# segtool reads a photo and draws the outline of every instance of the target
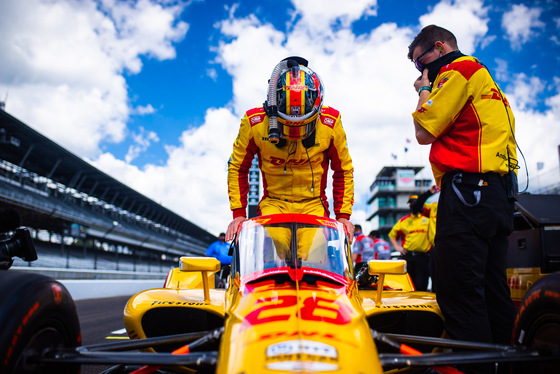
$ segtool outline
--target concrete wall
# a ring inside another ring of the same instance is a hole
[[[115,279],[165,279],[167,272],[141,272],[102,270],[76,269],[37,267],[11,266],[10,271],[25,271],[39,273],[59,280],[74,279],[82,280]]]
[[[70,270],[66,269],[44,268],[13,267],[8,271],[25,271],[39,273],[51,277],[60,281],[69,291],[74,300],[103,298],[121,296],[131,296],[141,291],[153,288],[162,288],[167,274],[168,273],[147,273],[116,271]]]
[[[164,279],[159,280],[62,280],[60,281],[68,290],[75,301],[77,300],[103,298],[121,296],[131,296],[141,291],[153,288],[159,288],[163,287]]]

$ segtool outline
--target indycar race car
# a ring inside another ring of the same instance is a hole
[[[108,364],[115,365],[103,373],[275,373],[349,373],[426,372],[459,373],[455,366],[487,363],[507,366],[514,372],[560,373],[560,273],[552,274],[540,280],[530,289],[522,303],[516,320],[511,346],[484,344],[446,339],[441,313],[433,293],[415,291],[406,270],[406,262],[402,260],[371,260],[365,271],[356,277],[351,265],[349,242],[341,223],[329,218],[296,214],[280,214],[258,217],[245,221],[230,250],[233,259],[226,289],[215,289],[214,274],[220,270],[220,263],[212,257],[181,257],[179,267],[171,270],[162,288],[146,290],[133,296],[124,307],[124,322],[130,340],[81,347],[79,325],[73,301],[60,282],[39,275],[1,272],[0,359],[5,373],[77,373],[81,364]],[[27,256],[11,241],[9,255]]]

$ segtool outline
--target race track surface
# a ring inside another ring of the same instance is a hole
[[[127,334],[124,332],[123,313],[124,308],[130,296],[84,300],[79,300],[75,302],[77,309],[81,328],[82,340],[82,345],[104,343],[120,339],[128,339]],[[112,366],[112,365],[103,366],[99,365],[83,365],[81,374],[96,374]]]

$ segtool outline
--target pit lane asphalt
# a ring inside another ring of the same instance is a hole
[[[121,297],[104,298],[75,301],[80,323],[82,339],[82,345],[86,345],[110,342],[114,341],[113,339],[126,338],[127,334],[116,334],[113,332],[124,329],[123,312],[125,306],[130,296],[119,296]],[[84,365],[80,374],[96,374],[114,365],[101,366],[103,365]]]

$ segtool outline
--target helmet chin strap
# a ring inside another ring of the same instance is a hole
[[[311,132],[309,136],[303,139],[302,140],[302,145],[307,149],[311,147],[315,144],[316,136],[316,126]],[[319,117],[317,117],[316,121],[317,121]]]

